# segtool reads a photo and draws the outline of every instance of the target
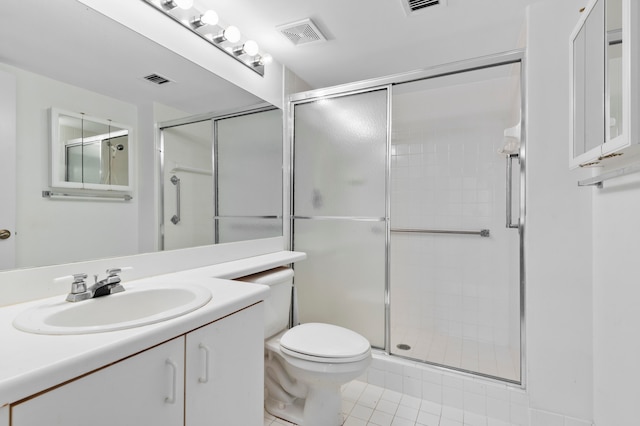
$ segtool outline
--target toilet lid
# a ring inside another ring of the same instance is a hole
[[[290,355],[307,359],[311,357],[328,362],[349,362],[361,360],[368,356],[370,349],[370,344],[368,340],[354,331],[334,325],[318,323],[305,323],[292,328],[283,335],[280,340],[281,350]]]

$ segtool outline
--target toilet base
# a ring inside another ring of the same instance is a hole
[[[265,409],[269,414],[300,426],[341,426],[344,422],[344,418],[342,414],[330,419],[325,419],[327,413],[335,411],[327,405],[335,405],[335,400],[329,404],[316,407],[309,406],[305,412],[305,404],[306,400],[302,399],[296,399],[292,404],[286,404],[269,398],[265,402]],[[341,399],[339,399],[337,412],[341,413]],[[305,414],[308,417],[305,421]]]
[[[296,399],[293,403],[287,404],[269,398],[265,402],[265,408],[268,413],[274,416],[298,425],[303,425],[304,400],[300,399]]]

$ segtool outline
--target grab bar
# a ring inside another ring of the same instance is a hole
[[[514,158],[518,158],[520,156],[517,154],[509,154],[506,158],[506,223],[506,228],[519,228],[519,223],[512,223],[512,170],[513,168],[512,163]]]
[[[176,206],[176,214],[171,218],[171,222],[175,225],[177,225],[180,221],[180,203],[181,205],[180,196],[180,179],[175,175],[173,175],[170,180],[173,185],[176,186],[176,195],[177,199]]]
[[[477,235],[483,237],[490,237],[490,229],[482,229],[479,231],[450,230],[421,229],[401,228],[391,228],[389,232],[396,233],[418,233],[441,234],[449,234],[472,235]]]

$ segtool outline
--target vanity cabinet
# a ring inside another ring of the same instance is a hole
[[[152,425],[156,426],[241,425],[261,424],[263,417],[263,304],[259,303],[135,355],[26,399],[11,406],[11,426],[114,426]]]
[[[139,425],[174,426],[182,424],[184,405],[184,337],[180,337],[77,379],[20,403],[12,405],[11,426],[87,426]]]
[[[640,117],[639,95],[640,41],[638,27],[640,12],[640,3],[636,0],[590,0],[570,38],[571,64],[571,110],[572,120],[570,142],[570,168],[598,165],[605,165],[615,162],[614,158],[631,156],[640,153],[639,127]]]
[[[264,393],[264,333],[262,303],[259,310],[255,307],[227,317],[189,333],[186,337],[186,380],[185,425],[190,426],[202,426],[259,425],[263,423],[264,413],[263,409]]]

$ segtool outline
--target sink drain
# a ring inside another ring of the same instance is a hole
[[[402,350],[410,350],[411,348],[411,346],[407,344],[402,343],[397,345],[396,344],[397,349]]]

